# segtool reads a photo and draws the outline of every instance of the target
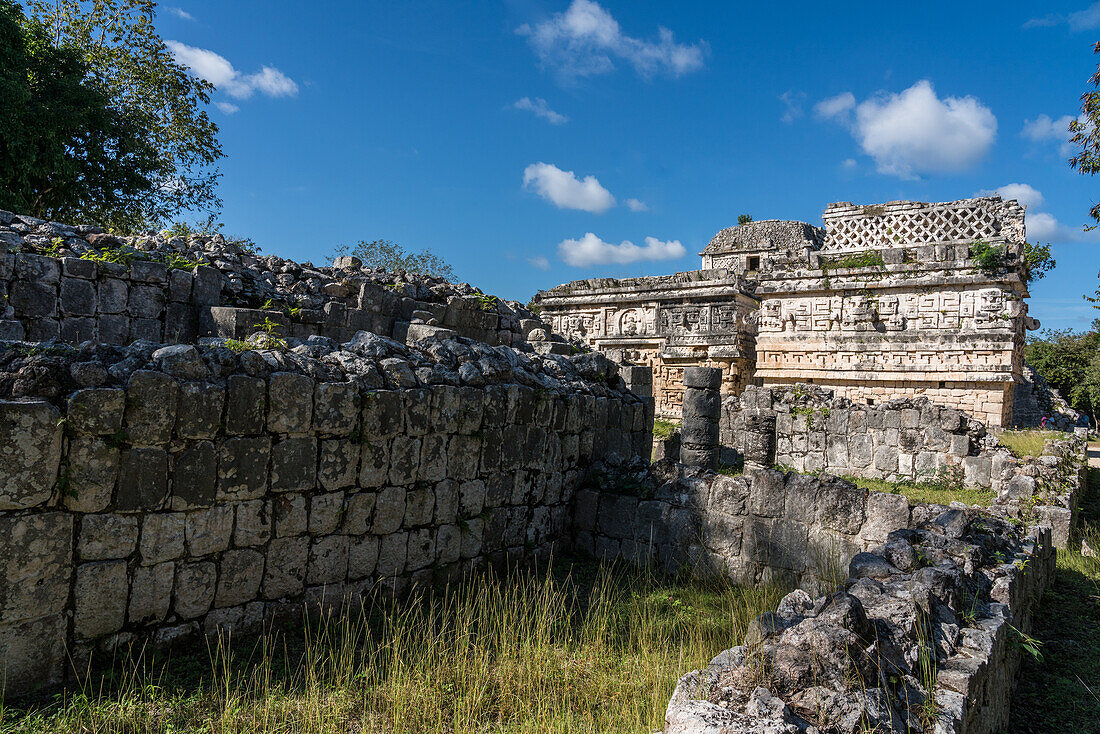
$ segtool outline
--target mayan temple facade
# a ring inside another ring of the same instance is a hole
[[[657,415],[679,416],[684,366],[709,366],[723,369],[723,393],[739,394],[746,385],[816,384],[831,388],[837,395],[873,405],[893,398],[925,396],[940,405],[958,408],[992,426],[1012,426],[1015,389],[1023,380],[1024,331],[1039,327],[1027,314],[1024,208],[1015,201],[989,197],[943,203],[895,202],[879,205],[829,204],[823,215],[823,229],[804,222],[772,220],[753,222],[719,231],[702,253],[702,269],[673,275],[624,279],[601,278],[576,281],[537,294],[534,301],[558,334],[605,351],[622,360],[652,366]]]

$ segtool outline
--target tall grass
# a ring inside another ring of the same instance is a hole
[[[60,696],[55,703],[28,710],[0,710],[0,730],[7,732],[80,732],[86,734],[204,732],[211,734],[295,733],[338,734],[437,732],[549,733],[584,732],[650,732],[662,726],[664,710],[677,678],[740,640],[748,621],[777,604],[781,589],[747,589],[720,582],[670,581],[644,572],[584,568],[565,574],[528,573],[501,579],[490,578],[398,602],[378,595],[350,614],[325,617],[294,634],[270,634],[246,643],[212,644],[206,653],[167,661],[131,660],[106,687],[101,682]]]
[[[1041,456],[1047,439],[1064,439],[1072,435],[1057,431],[1048,431],[1036,429],[1029,430],[1005,431],[996,434],[998,441],[1017,457]]]

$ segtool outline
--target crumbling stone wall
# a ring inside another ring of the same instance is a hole
[[[1017,458],[999,444],[995,435],[987,432],[985,425],[955,408],[938,406],[925,399],[899,398],[873,406],[856,403],[822,387],[803,385],[747,388],[740,397],[723,398],[720,432],[725,464],[764,467],[778,465],[798,471],[898,481],[937,482],[992,489],[1003,506],[1014,504],[1016,515],[1033,513],[1043,526],[1052,528],[1056,547],[1067,546],[1085,466],[1083,441],[1074,437],[1048,442],[1042,457]]]
[[[574,494],[587,465],[601,457],[649,455],[652,414],[646,402],[627,391],[616,366],[600,354],[539,356],[462,340],[433,338],[411,347],[362,331],[343,346],[317,336],[293,349],[234,352],[218,344],[164,346],[142,342],[123,348],[88,343],[79,348],[23,343],[0,345],[0,622],[1,679],[8,694],[57,681],[101,650],[126,642],[161,644],[196,635],[255,630],[262,621],[296,618],[304,605],[332,604],[381,582],[399,588],[549,551],[568,531]]]
[[[328,268],[265,255],[217,235],[193,235],[187,239],[160,234],[122,238],[107,234],[96,226],[60,224],[0,211],[0,339],[59,340],[75,345],[87,340],[123,345],[139,339],[162,343],[192,343],[198,335],[244,339],[266,322],[273,322],[276,335],[305,339],[313,334],[345,342],[361,329],[404,341],[411,324],[420,334],[429,326],[492,345],[524,345],[530,332],[540,330],[539,344],[553,341],[544,322],[520,304],[490,297],[466,284],[454,284],[429,276],[364,268],[356,258],[340,257]],[[96,253],[111,252],[121,263],[85,259]],[[559,354],[568,352],[558,336]]]

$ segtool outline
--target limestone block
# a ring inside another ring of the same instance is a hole
[[[975,486],[987,488],[991,486],[991,475],[992,461],[989,456],[967,456],[962,459],[961,463],[964,473],[964,481],[969,486]]]
[[[434,498],[434,519],[427,521],[436,525],[453,524],[458,518],[460,496],[460,483],[452,480],[446,480],[435,485],[432,491]]]
[[[435,498],[433,489],[429,487],[410,490],[406,493],[404,527],[408,528],[426,525],[432,522],[435,508]]]
[[[234,549],[222,554],[217,588],[214,604],[217,609],[244,603],[256,598],[264,572],[264,555],[252,549]]]
[[[310,538],[306,537],[275,538],[268,546],[267,553],[266,571],[263,580],[263,593],[265,598],[274,599],[302,594],[308,562]]]
[[[221,636],[234,638],[238,636],[259,632],[263,623],[263,616],[264,604],[260,602],[254,602],[237,606],[225,608],[216,608],[207,615],[203,622],[203,631],[208,636]]]
[[[823,528],[849,535],[858,533],[864,521],[867,493],[846,482],[834,480],[820,480],[816,506],[816,524]]]
[[[162,342],[162,322],[157,318],[133,318],[130,322],[130,341],[139,340],[158,342]]]
[[[316,495],[310,501],[309,530],[310,534],[317,536],[322,535],[328,535],[334,533],[339,525],[344,508],[344,492],[334,492]]]
[[[376,568],[378,575],[385,577],[392,577],[403,573],[405,569],[408,540],[408,533],[393,533],[384,536],[381,540],[379,555]]]
[[[197,305],[217,305],[220,301],[224,276],[215,267],[200,265],[193,270],[194,276],[191,301]]]
[[[277,492],[310,490],[315,486],[317,478],[317,440],[311,437],[292,437],[282,439],[273,445],[271,451],[271,490]]]
[[[54,317],[57,312],[57,295],[53,286],[45,283],[24,281],[20,280],[11,284],[8,302],[20,319],[40,319]]]
[[[48,501],[52,495],[61,456],[61,413],[45,400],[21,401],[0,400],[0,511],[30,508]]]
[[[74,588],[74,635],[79,639],[89,639],[116,632],[124,626],[129,592],[126,561],[117,560],[96,562],[79,565],[76,570],[76,582]]]
[[[130,377],[128,385],[125,417],[126,431],[130,442],[139,446],[150,446],[166,443],[171,437],[176,417],[178,394],[179,390],[176,381],[161,372],[138,370]]]
[[[67,604],[73,565],[73,516],[66,513],[51,512],[35,515],[16,517],[0,517],[0,566],[5,571],[0,577],[0,619],[9,624],[23,620],[61,613]]]
[[[317,383],[314,393],[314,405],[313,418],[314,430],[320,434],[334,436],[349,436],[356,427],[359,411],[359,388],[354,382],[332,383]]]
[[[233,540],[235,546],[244,547],[262,545],[270,539],[272,531],[272,509],[270,501],[260,500],[253,500],[236,504],[236,522]]]
[[[305,581],[310,584],[333,584],[341,582],[348,577],[348,535],[331,535],[326,537],[314,540],[309,550],[309,568]]]
[[[874,467],[889,477],[897,473],[899,468],[898,457],[898,451],[895,445],[882,445],[875,450]]]
[[[414,571],[428,567],[436,562],[435,545],[435,530],[430,528],[409,531],[406,558],[406,571]]]
[[[275,529],[276,537],[284,537],[302,534],[306,532],[308,527],[308,514],[306,498],[299,494],[283,494],[274,499]]]
[[[207,613],[211,607],[215,594],[217,573],[215,564],[211,562],[199,562],[180,565],[177,570],[173,611],[184,619],[194,619]]]
[[[131,587],[129,609],[129,623],[134,624],[148,624],[162,622],[168,614],[173,588],[175,563],[166,562],[151,566],[142,566],[135,569]]]
[[[154,513],[145,516],[142,522],[140,548],[142,559],[142,565],[150,565],[181,557],[184,553],[185,533],[185,517],[183,513]]]
[[[605,494],[600,498],[598,515],[597,530],[604,535],[619,539],[632,537],[638,505],[638,498],[627,496]]]
[[[263,380],[242,375],[231,375],[227,380],[226,425],[226,433],[231,435],[254,434],[262,432],[265,424],[266,402],[266,385]]]
[[[347,496],[345,508],[341,524],[341,532],[350,535],[363,535],[370,530],[373,512],[377,496],[375,492],[358,492]]]
[[[157,509],[164,501],[168,491],[168,453],[162,448],[132,448],[121,452],[118,485],[116,495],[116,508],[120,511],[140,511]]]
[[[73,436],[69,441],[67,456],[68,465],[67,484],[61,498],[66,508],[78,512],[100,512],[110,504],[119,470],[119,451],[100,438]]]
[[[459,486],[459,515],[463,518],[468,519],[480,515],[485,506],[487,490],[484,482],[480,480],[462,482]]]
[[[366,393],[362,396],[362,421],[361,430],[364,437],[368,439],[384,438],[401,433],[404,429],[404,420],[405,406],[402,393],[388,390],[377,390]]]
[[[478,475],[479,463],[481,452],[481,443],[479,439],[473,436],[456,434],[450,437],[447,450],[447,476],[452,479],[461,480],[475,479]]]
[[[393,438],[390,448],[390,457],[389,480],[394,485],[407,485],[416,482],[420,459],[420,449],[421,439],[400,435]]]
[[[908,527],[910,519],[910,506],[909,501],[904,495],[879,492],[870,492],[867,497],[866,504],[866,518],[863,526],[859,532],[860,538],[868,544],[883,543],[890,532],[901,528]]]
[[[139,522],[137,517],[107,513],[109,514],[85,515],[80,520],[80,529],[77,547],[79,557],[86,561],[121,559],[128,557],[135,550],[139,533]]]
[[[225,400],[225,389],[220,385],[198,382],[184,382],[180,384],[179,403],[180,409],[176,425],[176,435],[181,438],[196,439],[210,439],[215,437],[222,421],[222,413]]]
[[[377,564],[380,544],[378,536],[367,535],[358,538],[354,538],[350,540],[348,559],[348,577],[353,580],[371,576],[374,572]]]
[[[777,517],[782,516],[786,502],[786,484],[782,473],[770,470],[754,472],[750,480],[750,510],[753,514],[764,517]]]
[[[365,488],[377,488],[386,484],[390,476],[390,443],[386,441],[368,441],[361,446],[362,458],[358,480],[359,486]],[[409,445],[403,442],[401,446],[402,449],[412,449]],[[418,445],[415,450],[419,451]]]
[[[417,481],[437,482],[447,478],[447,435],[433,433],[422,437],[420,455],[416,475]]]
[[[26,691],[38,686],[47,686],[60,683],[69,667],[69,660],[65,647],[68,619],[59,613],[13,624],[0,625],[0,659],[6,662],[0,673],[0,686],[9,691]]]
[[[158,319],[163,312],[166,301],[164,292],[162,288],[142,285],[131,285],[129,295],[128,310],[132,317],[139,319]]]
[[[190,300],[193,278],[193,274],[189,271],[178,269],[171,269],[168,274],[168,279],[169,285],[168,294],[169,300],[173,302],[186,302]]]
[[[263,496],[267,488],[268,464],[271,451],[271,441],[268,436],[258,437],[231,437],[218,441],[218,475],[219,483],[217,495],[219,499],[255,499]]]
[[[128,298],[128,285],[125,281],[114,278],[101,278],[98,284],[98,310],[101,314],[122,314],[126,309]]]
[[[466,559],[471,559],[477,557],[482,553],[485,524],[483,519],[479,517],[468,520],[467,526],[463,531],[461,537],[461,549],[462,557]]]
[[[362,449],[359,443],[346,438],[322,439],[320,445],[320,459],[317,477],[322,488],[326,490],[333,490],[347,488],[355,485],[359,468],[359,461]],[[382,481],[384,482],[385,476],[383,471]]]
[[[267,426],[269,431],[276,433],[301,434],[310,432],[312,424],[314,381],[307,376],[288,372],[276,372],[271,375],[268,392],[269,405]]]
[[[116,345],[126,345],[129,341],[130,319],[124,315],[100,313],[97,319],[97,340],[105,344]]]
[[[208,441],[195,441],[173,457],[172,507],[178,510],[208,506],[214,503],[218,487],[217,460],[214,442]]]
[[[112,435],[121,430],[126,398],[125,390],[115,388],[86,388],[74,392],[68,400],[67,415],[68,427],[75,431],[91,435]]]
[[[163,283],[167,282],[168,270],[166,266],[162,263],[144,260],[133,260],[130,265],[130,277],[132,282],[153,283]]]
[[[656,500],[644,500],[639,502],[634,527],[631,538],[638,542],[655,545],[667,543],[669,536],[668,526],[669,506],[667,502]]]

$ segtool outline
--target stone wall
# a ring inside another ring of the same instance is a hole
[[[254,350],[237,353],[218,345],[61,346],[6,342],[0,349],[0,634],[3,687],[9,694],[58,680],[121,643],[160,645],[202,634],[254,630],[265,620],[297,619],[304,605],[332,604],[381,582],[399,588],[549,551],[568,531],[575,491],[590,462],[609,456],[648,456],[652,413],[618,378],[618,367],[599,354],[543,357],[456,339],[431,339],[412,348],[362,331],[342,347],[316,337],[290,351]]]
[[[1004,504],[1026,499],[1044,526],[1053,528],[1055,546],[1064,548],[1068,541],[1085,466],[1083,442],[1074,437],[1048,442],[1043,456],[1018,458],[999,446],[995,434],[988,434],[984,425],[957,409],[935,405],[926,399],[899,398],[871,406],[834,396],[832,390],[809,385],[746,388],[740,397],[725,397],[720,422],[720,436],[726,465],[783,466],[797,471],[898,481],[934,482],[992,489]]]
[[[403,341],[410,327],[442,329],[491,345],[524,346],[528,334],[539,328],[546,340],[546,325],[521,304],[493,298],[466,284],[454,284],[428,276],[366,268],[353,257],[337,258],[333,267],[318,267],[260,254],[255,248],[225,240],[220,234],[174,238],[163,234],[118,238],[92,226],[64,225],[0,211],[0,295],[5,302],[0,311],[0,339],[58,340],[75,345],[87,340],[123,345],[139,339],[162,343],[192,343],[198,335],[244,339],[268,322],[278,335],[303,339],[315,334],[345,342],[361,329]],[[560,353],[568,351],[558,338]]]

